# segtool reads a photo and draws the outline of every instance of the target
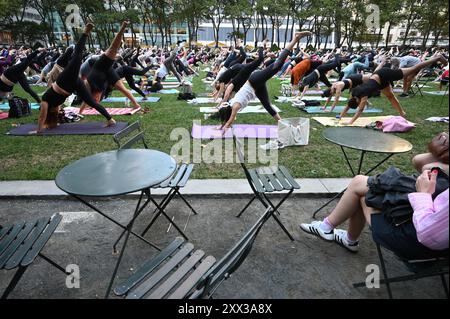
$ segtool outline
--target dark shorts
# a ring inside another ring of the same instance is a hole
[[[0,79],[0,92],[11,92],[13,89],[13,87],[6,84],[2,81]]]
[[[412,221],[407,222],[398,226],[394,225],[385,218],[383,214],[371,214],[371,220],[372,236],[375,242],[390,250],[400,257],[408,260],[425,259],[434,258],[448,255],[448,250],[442,251],[432,250],[423,245],[418,241],[416,231]]]

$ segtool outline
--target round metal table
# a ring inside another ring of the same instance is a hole
[[[56,185],[62,190],[71,195],[109,220],[124,230],[113,246],[114,249],[124,234],[125,239],[106,293],[106,298],[109,296],[115,277],[126,247],[130,233],[160,251],[159,247],[132,231],[134,221],[150,201],[156,204],[160,212],[165,215],[162,208],[155,202],[150,193],[150,188],[163,182],[173,175],[177,167],[175,160],[169,155],[159,151],[146,149],[124,149],[100,153],[80,159],[63,168],[58,174],[55,180]],[[131,220],[127,225],[123,225],[103,212],[82,197],[109,197],[132,193],[140,190],[140,197]],[[147,200],[141,205],[145,193]]]
[[[176,166],[175,160],[169,155],[159,151],[144,149],[126,149],[120,150],[110,151],[89,156],[76,161],[63,168],[58,174],[55,180],[56,185],[62,190],[71,195],[93,197],[106,197],[127,194],[145,189],[156,185],[166,180],[175,172]]]
[[[363,174],[368,175],[394,155],[397,154],[408,152],[413,148],[412,144],[404,139],[396,136],[365,128],[353,127],[335,127],[326,129],[323,133],[324,138],[340,147],[350,170],[353,176],[361,174],[364,157],[367,152],[384,154],[388,155],[373,167]],[[358,167],[356,170],[352,166],[345,150],[345,148],[357,150],[361,152]],[[315,218],[316,214],[333,201],[344,193],[346,189],[331,199],[325,204],[316,210],[313,214],[313,218]]]

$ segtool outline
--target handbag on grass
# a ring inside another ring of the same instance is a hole
[[[428,145],[428,149],[433,155],[434,156],[442,162],[446,164],[450,163],[449,162],[449,138],[448,133],[442,132],[433,138],[432,140]]]
[[[18,118],[31,115],[31,108],[29,103],[27,99],[22,98],[15,96],[9,100],[9,112],[8,114],[9,118]]]

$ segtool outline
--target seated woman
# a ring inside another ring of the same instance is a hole
[[[352,96],[349,100],[347,106],[350,108],[359,108],[351,120],[345,124],[351,125],[360,117],[366,105],[369,98],[381,91],[388,99],[401,116],[406,117],[406,113],[401,106],[398,100],[394,94],[391,86],[391,82],[407,78],[414,74],[416,74],[425,67],[438,62],[446,64],[447,60],[444,56],[440,55],[418,64],[410,68],[400,68],[395,70],[385,67],[379,69],[373,73],[369,80],[365,83],[352,90],[351,94]],[[344,116],[347,112],[343,112],[340,116]]]
[[[222,123],[221,129],[223,129],[224,135],[228,128],[230,128],[235,119],[238,112],[242,109],[248,106],[250,101],[257,97],[268,112],[277,121],[281,120],[281,118],[271,105],[266,83],[272,77],[279,72],[283,65],[286,58],[294,47],[302,37],[309,36],[312,32],[305,31],[296,33],[293,39],[280,54],[277,60],[268,67],[262,70],[256,71],[251,74],[248,80],[236,94],[234,98],[230,102],[230,106],[226,106],[219,109],[218,116]]]
[[[447,147],[437,151],[442,154],[436,154],[435,150],[434,153],[437,155],[433,155],[433,149],[430,148],[428,149],[432,152],[415,155],[412,162],[417,171],[421,173],[425,170],[432,169],[434,167],[438,167],[442,169],[449,176],[449,166],[448,147],[449,137],[448,133],[444,132],[438,135],[439,139],[441,145],[447,145]]]
[[[33,63],[33,61],[38,55],[42,51],[44,55],[46,49],[42,48],[31,53],[19,63],[11,66],[6,69],[0,76],[0,97],[5,97],[10,94],[13,90],[15,84],[19,83],[23,89],[34,98],[36,102],[40,103],[42,101],[37,94],[33,91],[29,85],[26,77],[24,73],[27,68]]]
[[[47,90],[42,97],[37,131],[30,132],[30,134],[40,133],[46,128],[51,129],[57,126],[59,107],[65,102],[66,98],[76,91],[84,102],[93,107],[107,119],[107,125],[109,126],[115,124],[115,122],[111,117],[104,107],[97,103],[93,98],[85,86],[83,82],[79,77],[79,70],[81,65],[83,52],[87,38],[93,27],[92,23],[88,23],[85,27],[84,32],[75,47],[72,58],[69,63],[59,75],[55,82]]]
[[[449,241],[449,192],[448,188],[433,199],[432,195],[436,190],[437,169],[433,172],[426,170],[416,180],[416,192],[408,193],[408,198],[413,211],[412,219],[399,225],[394,225],[383,214],[366,205],[365,197],[369,190],[368,185],[369,177],[360,175],[354,177],[348,188],[331,214],[322,221],[314,221],[310,224],[304,223],[299,226],[305,232],[318,236],[327,241],[333,241],[352,252],[357,252],[359,248],[359,238],[366,224],[371,225],[373,240],[399,256],[408,260],[432,258],[448,253]],[[348,225],[347,230],[335,228],[347,221]]]

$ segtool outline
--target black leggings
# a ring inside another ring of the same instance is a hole
[[[133,77],[135,75],[142,76],[146,74],[151,67],[150,66],[145,68],[141,70],[128,66],[122,66],[116,69],[116,71],[120,78],[125,78],[127,82],[131,89],[135,91],[140,95],[145,98],[145,95],[136,84]]]
[[[72,55],[74,51],[73,47],[68,47],[62,55],[57,59],[56,63],[63,68],[65,68],[71,59]]]
[[[19,83],[24,90],[34,98],[40,104],[41,100],[37,94],[33,91],[29,85],[26,77],[24,73],[27,68],[32,62],[36,57],[40,51],[34,51],[19,63],[15,65],[10,66],[9,68],[5,70],[3,74],[7,79],[13,83]],[[10,86],[0,80],[0,91],[9,92],[13,91],[13,86]]]
[[[83,52],[87,38],[87,34],[83,34],[76,45],[71,60],[58,77],[56,83],[59,87],[68,93],[76,92],[79,97],[88,105],[94,108],[108,120],[112,118],[111,117],[104,107],[95,101],[89,91],[84,84],[84,83],[79,77],[79,70],[82,62]],[[43,95],[43,100],[49,104],[49,108],[61,105],[61,95],[58,94],[51,88]],[[55,96],[59,95],[59,97]]]
[[[384,88],[388,86],[393,82],[398,81],[403,79],[403,71],[400,69],[393,69],[385,67],[382,67],[377,71],[373,74],[377,74],[379,76],[381,84],[381,88]]]
[[[267,81],[280,71],[288,55],[292,54],[288,49],[284,49],[279,56],[275,62],[268,67],[263,70],[253,72],[250,76],[248,80],[255,91],[256,96],[260,101],[265,109],[267,110],[270,115],[274,116],[278,113],[272,108],[266,84]]]
[[[94,64],[87,78],[87,79],[92,91],[101,92],[105,91],[109,77],[110,71],[115,61],[110,58],[103,53],[99,58]]]
[[[247,56],[243,47],[241,47],[239,48],[240,52],[239,56],[233,61],[230,63],[229,68],[230,68],[234,65],[239,63],[239,64],[244,62],[247,57]]]
[[[233,84],[233,92],[237,92],[245,83],[249,78],[252,73],[260,66],[264,59],[263,50],[261,46],[258,51],[259,57],[258,55],[258,59],[256,59],[252,62],[248,64],[244,65],[244,66],[237,75],[233,78],[231,83]]]

